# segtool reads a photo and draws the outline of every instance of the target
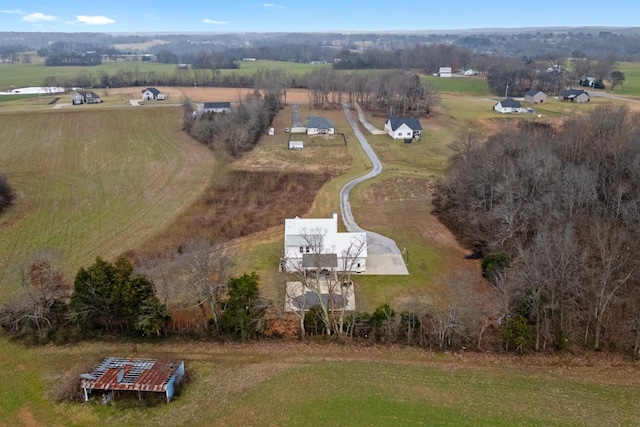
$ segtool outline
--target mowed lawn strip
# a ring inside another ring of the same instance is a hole
[[[210,150],[187,137],[180,129],[180,111],[172,108],[124,109],[59,111],[43,113],[17,113],[0,117],[0,132],[6,136],[0,143],[0,169],[18,193],[17,204],[0,218],[0,270],[4,271],[0,279],[4,290],[12,279],[10,274],[16,264],[32,253],[44,248],[57,250],[64,256],[65,272],[73,275],[77,268],[90,262],[98,255],[110,258],[132,249],[164,227],[181,211],[187,208],[209,182],[214,159]]]

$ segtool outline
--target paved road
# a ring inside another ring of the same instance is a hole
[[[348,231],[353,232],[366,232],[367,236],[367,249],[368,253],[379,254],[402,254],[394,240],[376,233],[364,230],[358,226],[353,216],[349,199],[351,191],[356,185],[381,173],[383,169],[382,164],[364,136],[359,129],[357,124],[351,114],[347,103],[345,102],[343,107],[346,117],[363,149],[371,160],[373,167],[371,171],[347,183],[340,191],[340,203],[344,224]]]

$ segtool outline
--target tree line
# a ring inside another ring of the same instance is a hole
[[[536,61],[529,58],[522,59],[506,58],[495,58],[486,71],[487,82],[490,90],[493,94],[501,96],[522,97],[530,89],[538,89],[549,94],[557,94],[569,86],[585,86],[585,78],[591,77],[602,84],[603,79],[608,79],[613,89],[624,82],[625,78],[624,73],[615,69],[615,58],[610,55],[602,58],[597,61],[592,61],[582,58],[571,59],[569,69],[565,68],[565,57],[557,56],[544,60]]]
[[[20,292],[0,307],[0,326],[13,337],[33,344],[73,342],[100,335],[116,335],[134,337],[158,337],[165,334],[171,315],[165,303],[161,302],[156,293],[156,285],[148,278],[136,272],[130,260],[120,257],[113,263],[98,257],[90,267],[79,269],[71,286],[60,271],[55,267],[56,263],[51,253],[42,253],[19,270]],[[219,296],[220,308],[213,324],[217,335],[247,339],[252,338],[263,328],[264,306],[257,303],[260,299],[259,288],[259,277],[254,273],[229,278]]]
[[[452,145],[455,154],[449,171],[437,187],[435,203],[438,215],[482,260],[483,273],[493,285],[499,306],[496,317],[502,321],[526,326],[522,331],[532,334],[521,343],[540,351],[551,348],[581,347],[599,350],[605,348],[630,349],[636,358],[640,357],[640,280],[636,257],[640,246],[640,167],[640,129],[637,115],[620,106],[606,105],[580,116],[571,116],[559,127],[532,121],[520,122],[517,128],[504,129],[484,140],[477,133],[462,134]]]

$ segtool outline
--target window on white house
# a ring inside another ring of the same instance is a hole
[[[309,253],[310,251],[310,247],[308,246],[306,246],[306,253]]]
[[[302,253],[304,252],[304,248],[302,247],[303,246],[299,247],[299,252]]]

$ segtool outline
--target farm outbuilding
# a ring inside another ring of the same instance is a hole
[[[439,77],[449,78],[452,77],[452,68],[450,67],[440,67],[438,73]]]
[[[289,142],[288,148],[291,150],[302,150],[303,148],[303,141],[292,141],[294,140],[290,141]]]
[[[524,101],[528,103],[539,104],[544,103],[545,99],[546,101],[547,96],[543,91],[536,89],[531,89],[525,93],[524,100]]]
[[[181,382],[184,375],[184,362],[169,362],[152,359],[135,359],[110,357],[105,359],[90,373],[81,374],[81,386],[83,390],[85,401],[89,400],[89,394],[94,390],[101,390],[106,392],[131,391],[140,393],[145,392],[164,393],[168,403],[175,394],[175,386]]]
[[[568,102],[581,103],[589,102],[590,98],[589,93],[585,91],[580,89],[567,89],[558,96],[558,101],[564,101]]]

